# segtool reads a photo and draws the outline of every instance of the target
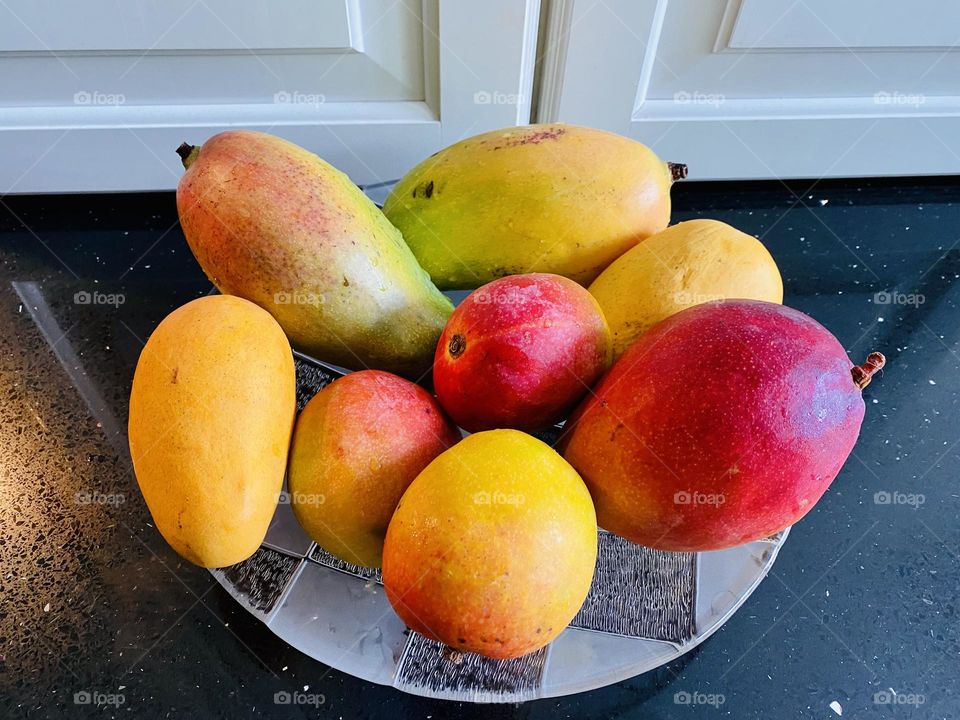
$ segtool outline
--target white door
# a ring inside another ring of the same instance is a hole
[[[538,117],[601,127],[635,137],[654,147],[666,159],[688,163],[694,179],[845,176],[960,173],[960,4],[952,0],[582,0],[554,0],[548,17],[547,52]]]
[[[485,0],[481,3],[416,0],[253,0],[1,0],[0,17],[0,193],[171,189],[183,171],[174,150],[183,140],[196,145],[220,130],[239,126],[276,133],[312,149],[362,184],[393,179],[438,149],[474,132],[528,122],[540,0]]]

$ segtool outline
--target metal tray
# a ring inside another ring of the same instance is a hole
[[[739,608],[771,568],[788,530],[770,539],[711,553],[670,553],[638,546],[601,530],[596,574],[585,604],[568,629],[546,648],[516,660],[498,661],[451,650],[406,628],[388,603],[378,573],[340,561],[322,550],[301,530],[284,493],[262,546],[248,561],[210,572],[245,608],[289,644],[322,663],[366,680],[427,697],[476,702],[518,702],[581,692],[612,684],[661,666],[703,642]],[[296,353],[298,411],[320,389],[345,373],[334,367]]]

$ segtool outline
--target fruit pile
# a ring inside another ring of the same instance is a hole
[[[597,559],[597,525],[639,544],[667,551],[715,550],[771,536],[803,517],[821,497],[853,449],[864,413],[861,391],[885,361],[878,352],[854,366],[835,337],[804,313],[782,306],[782,277],[760,241],[716,220],[694,220],[669,227],[671,184],[686,168],[663,162],[642,144],[606,132],[557,124],[510,128],[467,139],[425,160],[398,183],[381,211],[343,174],[308,151],[266,134],[233,130],[179,150],[186,169],[176,194],[180,220],[191,250],[221,295],[202,297],[174,311],[154,330],[139,359],[130,400],[129,439],[136,476],[156,526],[175,551],[197,566],[220,567],[243,561],[261,546],[286,477],[295,518],[318,545],[348,563],[379,568],[391,605],[409,627],[455,648],[497,658],[517,657],[546,645],[570,623],[587,596]],[[355,370],[317,393],[296,417],[296,381],[290,345],[317,358]],[[554,449],[532,435],[566,419]],[[441,290],[474,289],[456,309]]]

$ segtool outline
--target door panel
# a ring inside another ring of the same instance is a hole
[[[94,34],[99,45],[133,49],[87,49],[93,44],[83,33],[69,32],[65,24],[46,15],[34,36],[22,25],[17,25],[34,44],[59,40],[54,51],[24,52],[9,50],[0,42],[0,62],[5,69],[0,84],[7,91],[0,98],[12,98],[18,106],[59,105],[72,101],[75,92],[121,96],[128,105],[258,103],[299,99],[304,102],[381,101],[423,100],[424,94],[424,31],[420,3],[396,3],[386,0],[367,1],[366,12],[348,14],[344,2],[302,3],[314,9],[302,28],[295,15],[285,11],[268,27],[256,28],[265,4],[251,0],[237,4],[240,12],[221,13],[231,23],[227,26],[202,3],[181,1],[189,7],[205,9],[185,13],[153,13],[173,20],[168,25],[151,16],[149,33],[127,33],[127,22],[120,31],[116,23]],[[311,44],[304,45],[318,26],[325,27]],[[155,8],[167,5],[139,0],[137,4]],[[63,0],[45,0],[44,5],[62,4]],[[0,24],[9,31],[12,24]],[[74,44],[64,42],[72,36]]]
[[[729,48],[755,50],[766,49],[819,48],[845,50],[849,48],[949,48],[956,40],[956,31],[960,23],[960,5],[949,0],[921,0],[910,2],[899,0],[808,0],[793,3],[765,0],[742,0],[729,44]]]
[[[124,3],[96,0],[78,5],[61,0],[8,0],[0,5],[0,154],[0,192],[22,192],[165,189],[174,187],[182,171],[173,150],[184,140],[194,143],[232,126],[278,133],[315,150],[363,184],[394,179],[424,157],[467,134],[528,121],[540,1],[493,0],[478,5],[433,0],[293,0],[271,4],[249,0],[128,0]]]
[[[258,0],[165,0],[161,3],[150,0],[86,0],[82,3],[72,3],[61,0],[6,0],[0,7],[0,46],[7,52],[57,52],[96,51],[101,53],[188,50],[199,48],[211,50],[272,50],[306,48],[354,48],[360,11],[359,0],[288,0],[267,4]]]
[[[672,160],[688,162],[692,178],[704,179],[950,173],[960,171],[960,91],[956,84],[960,61],[955,45],[960,43],[960,9],[939,0],[925,0],[907,5],[888,1],[835,3],[828,0],[611,0],[595,4],[587,0],[565,0],[551,7],[547,25],[545,72],[538,120],[556,119],[601,127],[639,138]]]

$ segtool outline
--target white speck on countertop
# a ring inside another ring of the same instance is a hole
[[[884,318],[882,317],[878,317],[877,322],[884,322]]]
[[[286,671],[288,668],[288,666],[284,666],[281,671]]]
[[[828,199],[821,199],[820,201],[820,205],[823,206],[827,205],[829,201]]]
[[[49,602],[44,605],[43,610],[45,612],[49,612],[51,608],[50,604]]]
[[[832,701],[829,706],[838,716],[842,716],[842,708],[841,704],[837,701]]]
[[[936,382],[934,380],[930,379],[928,381],[930,385],[936,385]]]

